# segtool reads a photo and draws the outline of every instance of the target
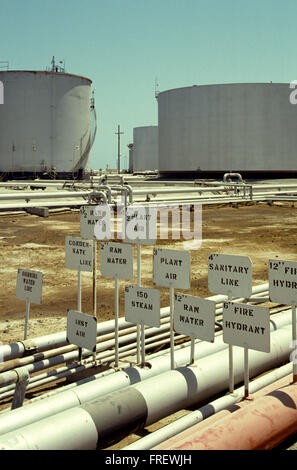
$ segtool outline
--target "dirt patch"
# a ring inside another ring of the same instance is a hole
[[[41,218],[33,215],[19,216],[12,215],[0,217],[0,247],[1,253],[0,282],[2,293],[0,300],[0,339],[4,344],[22,339],[25,307],[24,302],[17,300],[15,294],[17,269],[24,268],[42,271],[44,276],[42,305],[31,304],[29,336],[38,336],[59,331],[66,326],[67,309],[77,309],[77,272],[65,268],[65,239],[67,235],[79,236],[80,232],[79,211],[53,214],[48,218]],[[207,273],[207,264],[208,256],[211,252],[243,255],[249,256],[253,264],[253,281],[255,285],[268,281],[268,262],[270,258],[296,259],[297,236],[296,231],[297,211],[293,203],[279,203],[269,207],[265,202],[252,205],[240,205],[236,208],[229,206],[203,207],[202,216],[202,246],[198,249],[192,249],[191,241],[169,240],[157,240],[157,246],[178,249],[191,249],[191,288],[186,293],[203,297],[213,294],[208,290]],[[97,311],[98,321],[102,322],[114,318],[114,280],[101,277],[100,271],[100,250],[98,249]],[[153,287],[153,247],[142,246],[142,286]],[[86,313],[93,314],[92,297],[92,273],[82,273],[82,310]],[[124,316],[124,300],[123,290],[128,281],[120,281],[120,315]],[[169,305],[169,296],[168,289],[160,287],[162,307]],[[136,247],[135,249],[135,273],[133,281],[127,284],[137,284],[136,263]]]

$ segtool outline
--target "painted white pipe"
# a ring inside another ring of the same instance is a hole
[[[3,361],[14,359],[22,356],[30,351],[41,352],[49,349],[53,349],[61,346],[65,346],[69,344],[66,338],[68,332],[65,331],[60,332],[35,338],[0,346],[0,356]],[[114,320],[111,320],[97,324],[97,335],[103,335],[114,331]],[[252,296],[267,291],[269,286],[267,282],[258,286],[254,286],[252,290]],[[126,321],[124,317],[119,318],[119,330],[133,327],[134,325]],[[207,298],[214,301],[218,304],[225,301],[227,297],[223,295],[216,295]],[[160,308],[160,318],[169,317],[170,311],[169,307]],[[243,299],[235,299],[234,301],[240,302]]]
[[[224,409],[241,401],[244,395],[244,387],[240,387],[231,394],[227,394],[182,417],[158,430],[153,432],[131,444],[121,449],[122,450],[148,450],[170,438],[176,435]],[[292,371],[292,363],[288,363],[252,381],[249,386],[250,392],[252,394],[284,377],[288,376]]]
[[[105,394],[100,398],[90,401],[89,393],[84,405],[72,408],[28,425],[21,428],[20,414],[17,415],[16,426],[13,431],[3,435],[0,439],[0,449],[83,449],[86,444],[88,449],[95,449],[94,442],[100,447],[105,446],[110,440],[142,428],[181,409],[185,408],[224,391],[228,388],[229,380],[228,355],[228,348],[199,360],[199,366],[182,367],[159,374],[144,381],[128,387]],[[280,364],[288,361],[291,350],[291,324],[271,333],[271,353],[264,353],[250,350],[249,364],[251,377],[258,375],[268,369],[276,368]],[[80,419],[86,421],[85,410],[92,418],[92,424],[89,420],[86,432],[88,436],[88,442],[78,439],[77,433],[73,431],[73,438],[69,434],[69,422],[76,423],[79,427]],[[243,349],[235,347],[234,362],[234,382],[238,383],[243,381]],[[36,418],[32,412],[33,404],[10,412],[10,417],[20,412],[32,414],[31,420]],[[49,404],[46,400],[40,403],[46,411],[42,413],[48,413]],[[63,400],[59,394],[56,398],[58,406],[62,407]],[[65,393],[74,394],[80,393],[82,387],[77,387],[75,391]],[[114,374],[107,381],[113,379],[117,382],[118,375]],[[100,387],[95,387],[98,395],[102,383],[104,379],[100,379]],[[71,397],[67,397],[65,404],[66,408]],[[186,356],[189,357],[189,350],[185,350]],[[57,411],[50,409],[50,415]],[[82,394],[79,400],[84,400]],[[142,369],[142,374],[147,372]]]

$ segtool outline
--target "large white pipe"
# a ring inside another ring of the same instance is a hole
[[[75,406],[67,410],[5,434],[0,439],[0,449],[80,449],[102,447],[107,445],[110,441],[142,428],[181,409],[186,408],[226,390],[229,383],[229,368],[228,363],[229,351],[225,349],[200,360],[198,366],[182,367],[159,374],[140,383],[106,394],[101,397],[80,406]],[[250,350],[249,359],[250,378],[265,371],[276,367],[283,363],[288,361],[291,350],[292,326],[287,326],[271,333],[271,353],[264,353]],[[234,347],[234,384],[240,383],[243,379],[243,349]],[[72,436],[69,427],[69,422],[80,426],[80,421],[84,422],[87,439],[78,437],[78,433],[71,428]],[[86,411],[92,419],[87,418]]]
[[[22,341],[0,346],[0,357],[2,361],[5,361],[21,357],[31,351],[34,352],[42,352],[46,350],[68,345],[66,330],[61,332],[55,333]],[[110,320],[97,324],[97,335],[103,335],[109,333],[114,332],[114,320]],[[258,286],[254,286],[252,290],[252,295],[256,295],[265,292],[268,288],[268,283],[265,283]],[[124,317],[120,317],[118,324],[119,330],[127,328],[133,327],[134,325],[126,321]],[[216,295],[207,298],[219,304],[226,300],[227,296],[223,295]],[[160,317],[161,319],[169,316],[170,312],[169,307],[160,308]],[[234,299],[238,302],[243,299]]]
[[[244,386],[237,388],[232,394],[226,394],[194,411],[161,428],[151,433],[129,445],[120,450],[149,450],[168,439],[178,434],[211,416],[227,407],[239,402],[244,398]],[[288,376],[292,371],[292,363],[288,363],[252,381],[249,385],[249,390],[251,395],[282,378]]]
[[[43,399],[39,402],[34,404],[26,405],[19,409],[11,410],[8,415],[0,417],[0,434],[15,428],[16,424],[19,428],[22,422],[24,425],[58,412],[65,409],[93,399],[106,393],[121,389],[131,384],[146,380],[151,377],[158,375],[170,369],[170,356],[168,352],[162,356],[158,356],[150,361],[151,368],[130,367],[116,373],[111,377],[110,375],[102,377],[102,373],[93,378],[100,377],[99,382],[98,380],[76,387],[73,393],[68,390],[65,392],[61,391],[58,395],[47,399]],[[215,354],[227,349],[228,345],[223,342],[222,334],[216,338],[215,343],[200,342],[195,353],[195,358],[199,366],[201,360]],[[276,314],[274,319],[271,323],[271,331],[275,331],[287,325],[290,320],[291,316],[288,311],[283,314]],[[175,352],[176,367],[180,367],[189,363],[190,353],[190,345]]]

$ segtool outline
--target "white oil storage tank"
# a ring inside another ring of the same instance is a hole
[[[133,145],[132,162],[133,172],[157,171],[159,162],[158,157],[158,126],[144,126],[140,127],[133,128]]]
[[[237,172],[247,174],[264,172],[268,173],[297,172],[297,106],[292,103],[290,98],[293,91],[288,84],[260,83],[206,85],[187,87],[160,92],[157,97],[158,101],[159,147],[159,174],[192,174]]]
[[[0,177],[32,177],[42,175],[59,178],[80,177],[89,166],[89,157],[93,138],[91,128],[91,110],[93,103],[90,96],[91,80],[87,78],[62,72],[57,68],[47,71],[0,71],[0,80],[3,84],[4,94],[4,104],[0,104]]]

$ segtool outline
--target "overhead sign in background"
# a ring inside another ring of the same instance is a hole
[[[174,327],[175,331],[181,334],[206,341],[213,342],[214,340],[216,302],[207,299],[203,299],[185,294],[175,294],[174,321]]]
[[[123,221],[123,229],[124,241],[128,243],[139,243],[145,245],[153,245],[156,243],[157,233],[156,234],[157,228],[157,212],[154,208],[144,207],[139,207],[127,206],[125,213],[125,217]]]
[[[122,279],[129,280],[133,278],[133,246],[128,244],[113,242],[100,242],[100,267],[102,276],[107,277],[115,277]]]
[[[297,262],[277,260],[269,260],[269,292],[270,300],[273,302],[289,305],[293,303],[297,303]]]
[[[43,275],[41,272],[19,268],[17,273],[16,294],[16,299],[26,301],[37,304],[41,304],[42,293]]]
[[[231,293],[233,297],[240,297],[249,298],[252,292],[252,265],[251,261],[248,257],[222,254],[210,254],[208,258],[208,285],[209,289],[212,293],[229,295]]]
[[[67,319],[67,341],[72,344],[76,345],[80,348],[84,348],[93,352],[97,351],[96,350],[97,328],[97,321],[96,317],[72,310],[68,310]]]
[[[66,264],[66,268],[72,269],[74,270],[92,272],[93,268],[93,249],[92,242],[78,237],[66,236],[65,245]]]
[[[147,288],[136,286],[125,286],[125,317],[128,322],[135,323],[142,323],[151,327],[160,327],[160,293],[158,289]]]
[[[268,307],[262,307],[246,304],[230,302],[224,302],[223,307],[223,340],[225,343],[260,351],[263,352],[270,352],[270,313]]]
[[[161,286],[177,288],[182,289],[186,289],[190,288],[190,266],[191,262],[190,253],[186,251],[157,248],[153,250],[154,260],[153,259],[154,282],[156,285]]]

